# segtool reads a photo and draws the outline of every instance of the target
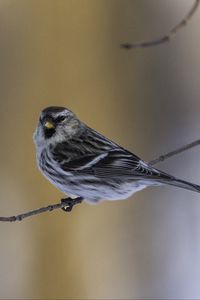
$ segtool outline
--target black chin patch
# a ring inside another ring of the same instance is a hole
[[[54,135],[56,131],[55,128],[49,128],[51,129],[45,128],[44,130],[44,134],[46,139],[50,138]]]

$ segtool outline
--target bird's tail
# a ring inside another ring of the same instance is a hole
[[[195,184],[182,180],[174,178],[175,179],[167,180],[165,178],[165,183],[170,185],[178,187],[192,191],[200,193],[200,185]]]

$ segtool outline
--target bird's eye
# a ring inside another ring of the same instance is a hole
[[[65,120],[66,118],[66,116],[60,116],[56,118],[56,122],[59,123]]]

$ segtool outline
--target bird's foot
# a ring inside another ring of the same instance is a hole
[[[80,204],[83,200],[83,198],[82,197],[78,197],[73,199],[69,197],[67,198],[61,199],[61,203],[63,203],[66,205],[62,207],[62,210],[66,212],[68,212],[72,211],[73,207],[77,204]]]

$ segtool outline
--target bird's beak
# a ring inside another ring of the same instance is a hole
[[[55,124],[54,126],[53,122],[49,121],[46,121],[44,125],[44,126],[46,129],[50,129],[55,128]]]

